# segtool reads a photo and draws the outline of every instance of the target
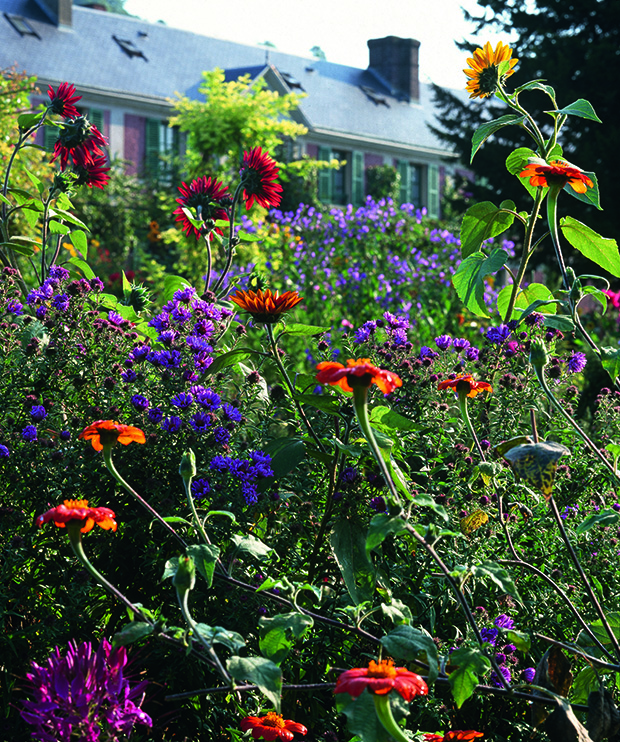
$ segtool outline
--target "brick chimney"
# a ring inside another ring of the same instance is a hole
[[[49,18],[51,22],[60,27],[68,28],[72,27],[72,0],[36,0],[36,2]]]
[[[369,67],[381,76],[391,88],[394,95],[398,98],[410,101],[419,101],[419,50],[420,42],[410,38],[401,38],[393,36],[388,36],[383,38],[368,40],[369,54]]]

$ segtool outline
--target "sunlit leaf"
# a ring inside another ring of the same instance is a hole
[[[552,493],[555,474],[558,460],[564,455],[570,455],[570,450],[561,444],[552,441],[518,445],[502,454],[508,460],[514,473],[531,487],[543,492],[547,500]]]

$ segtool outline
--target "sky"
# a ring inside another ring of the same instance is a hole
[[[424,82],[431,81],[441,86],[455,88],[464,87],[466,80],[462,71],[466,66],[467,54],[456,49],[455,40],[477,41],[481,46],[487,39],[494,43],[507,38],[486,34],[480,40],[471,35],[472,24],[465,22],[461,8],[465,8],[475,15],[481,15],[482,11],[474,0],[126,0],[125,7],[128,12],[152,22],[163,20],[167,25],[218,38],[253,45],[271,41],[281,52],[311,57],[310,49],[316,45],[324,51],[329,61],[366,69],[368,63],[367,39],[391,35],[420,40],[420,79]]]

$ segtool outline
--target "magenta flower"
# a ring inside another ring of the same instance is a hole
[[[152,719],[140,709],[147,681],[142,681],[132,688],[122,672],[127,662],[126,647],[120,647],[113,651],[109,642],[104,638],[95,652],[88,641],[78,645],[74,642],[69,642],[67,654],[63,656],[57,646],[43,667],[33,662],[31,672],[26,675],[34,701],[23,701],[22,719],[36,728],[32,736],[42,742],[67,742],[78,739],[87,742],[97,742],[103,729],[111,742],[116,742],[127,737],[136,723],[151,727]]]

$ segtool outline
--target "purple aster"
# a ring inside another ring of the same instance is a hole
[[[159,365],[169,369],[178,368],[181,364],[182,360],[182,356],[180,352],[175,350],[169,351],[159,351],[158,358]],[[150,353],[147,359],[149,359]]]
[[[242,495],[247,505],[255,504],[258,500],[258,492],[254,484],[249,482],[242,482]]]
[[[524,323],[528,326],[542,326],[544,323],[544,317],[541,313],[533,312],[525,318]]]
[[[30,416],[32,421],[36,423],[41,421],[47,417],[47,411],[43,405],[34,405],[30,411]]]
[[[37,428],[33,425],[27,425],[22,429],[21,434],[24,441],[31,442],[36,441],[38,437]]]
[[[166,312],[162,312],[151,319],[148,323],[148,325],[153,327],[159,332],[170,328],[170,315]]]
[[[469,340],[462,338],[455,338],[453,341],[453,348],[457,353],[468,349],[471,345]]]
[[[147,416],[150,422],[156,424],[160,422],[163,418],[163,414],[162,410],[158,407],[153,407],[147,411]]]
[[[573,352],[569,358],[566,362],[567,370],[571,373],[577,373],[581,372],[585,368],[587,361],[585,353],[581,352]]]
[[[346,467],[342,472],[341,477],[341,481],[346,484],[350,485],[355,483],[359,478],[359,473],[356,467]]]
[[[534,667],[530,667],[524,669],[522,673],[525,682],[529,683],[533,682],[536,674],[536,670]]]
[[[212,413],[205,411],[199,411],[192,416],[189,422],[192,428],[197,432],[205,432],[213,425],[213,417]]]
[[[410,326],[409,320],[405,317],[398,317],[387,311],[383,314],[384,321],[388,324],[390,328],[395,329],[400,329],[407,330]]]
[[[487,642],[493,646],[495,646],[496,642],[499,632],[497,628],[483,628],[479,631],[484,642]]]
[[[61,266],[55,265],[50,268],[49,273],[49,277],[56,280],[61,281],[70,279],[70,274],[68,270]]]
[[[131,369],[127,369],[127,370],[121,373],[121,377],[125,382],[129,383],[133,382],[137,379],[137,375],[136,372]]]
[[[435,338],[435,342],[437,346],[440,350],[446,350],[452,345],[453,341],[450,335],[445,334]]]
[[[213,362],[213,357],[206,352],[205,351],[201,351],[194,356],[194,365],[197,370],[204,373],[209,367]]]
[[[55,296],[52,302],[52,306],[59,311],[64,312],[68,310],[70,305],[70,301],[69,297],[65,294],[60,294]]]
[[[20,316],[24,314],[23,309],[23,305],[18,301],[7,301],[6,308],[7,313],[13,314],[17,316]]]
[[[424,358],[432,358],[438,355],[434,350],[427,346],[422,346],[420,349],[419,356],[420,360],[424,360]]]
[[[169,329],[161,331],[158,335],[158,341],[168,346],[172,345],[178,336],[178,333],[174,330]]]
[[[511,335],[511,330],[508,326],[503,324],[497,327],[490,327],[486,332],[485,336],[489,342],[496,344],[501,344]]]
[[[162,424],[162,428],[167,432],[173,434],[179,431],[182,425],[182,420],[175,416],[170,416],[165,419]]]
[[[38,306],[35,311],[36,317],[40,320],[44,320],[46,317],[48,312],[48,308],[45,306]]]
[[[369,503],[370,508],[377,513],[387,513],[387,506],[385,501],[382,496],[376,496],[371,499]]]
[[[132,349],[130,356],[137,364],[145,360],[151,349],[148,345],[144,344],[140,344]]]
[[[109,311],[108,316],[108,321],[112,324],[119,327],[124,324],[126,320],[118,313],[113,311]]]
[[[215,455],[211,460],[209,466],[213,470],[222,473],[225,471],[229,470],[231,461],[230,457],[219,455]]]
[[[500,628],[509,629],[514,629],[514,620],[506,614],[500,614],[494,621],[494,625]]]
[[[201,336],[205,335],[209,336],[214,333],[216,329],[214,323],[210,319],[204,318],[194,324],[193,328],[194,334]]]
[[[57,646],[43,667],[33,662],[26,677],[34,700],[23,701],[22,718],[34,727],[33,738],[41,740],[60,740],[79,739],[85,742],[96,742],[99,738],[103,727],[106,739],[128,738],[136,723],[151,727],[151,718],[140,709],[147,681],[142,681],[132,688],[122,672],[127,663],[126,647],[113,648],[104,638],[95,652],[90,643],[69,642],[67,654],[63,656]]]
[[[138,394],[134,394],[131,398],[130,402],[135,409],[140,412],[145,410],[149,407],[150,403],[148,399],[142,395]]]
[[[182,409],[187,409],[193,404],[194,400],[193,395],[190,393],[181,392],[174,396],[170,400],[171,404]]]
[[[71,438],[71,432],[67,430],[64,430],[60,432],[60,436],[61,440],[65,441],[69,441]]]
[[[223,420],[233,422],[237,423],[242,421],[242,413],[235,407],[229,403],[226,403],[222,406]]]
[[[8,458],[10,454],[10,452],[7,446],[0,444],[0,458]]]
[[[211,492],[211,486],[209,482],[206,478],[200,478],[193,481],[191,487],[191,491],[195,499],[200,499]]]
[[[365,322],[355,333],[354,338],[355,343],[363,343],[368,341],[371,336],[376,330],[377,326],[377,322],[373,320]]]
[[[473,362],[479,360],[479,349],[473,346],[466,349],[465,355],[466,359]]]
[[[512,644],[507,644],[504,648],[504,650],[503,650],[505,654],[512,654],[517,651],[517,649],[516,645]]]
[[[511,673],[509,668],[503,665],[499,665],[498,668],[501,674],[507,683],[510,683],[511,679]],[[496,687],[504,687],[504,685],[499,678],[495,672],[492,672],[489,678],[490,684]]]
[[[213,432],[214,438],[217,444],[222,445],[226,444],[230,439],[230,432],[225,428],[221,427],[217,427]]]
[[[177,290],[173,295],[173,299],[179,302],[184,303],[189,303],[196,293],[196,288],[189,286],[182,289]]]
[[[179,306],[171,312],[171,316],[174,321],[179,324],[183,324],[187,321],[192,319],[192,314],[191,310],[187,307],[183,306]]]
[[[208,388],[196,395],[197,402],[206,409],[213,411],[219,409],[222,403],[219,395],[209,388]]]
[[[209,344],[206,338],[191,335],[186,338],[186,342],[190,349],[195,353],[213,353],[213,346]]]

